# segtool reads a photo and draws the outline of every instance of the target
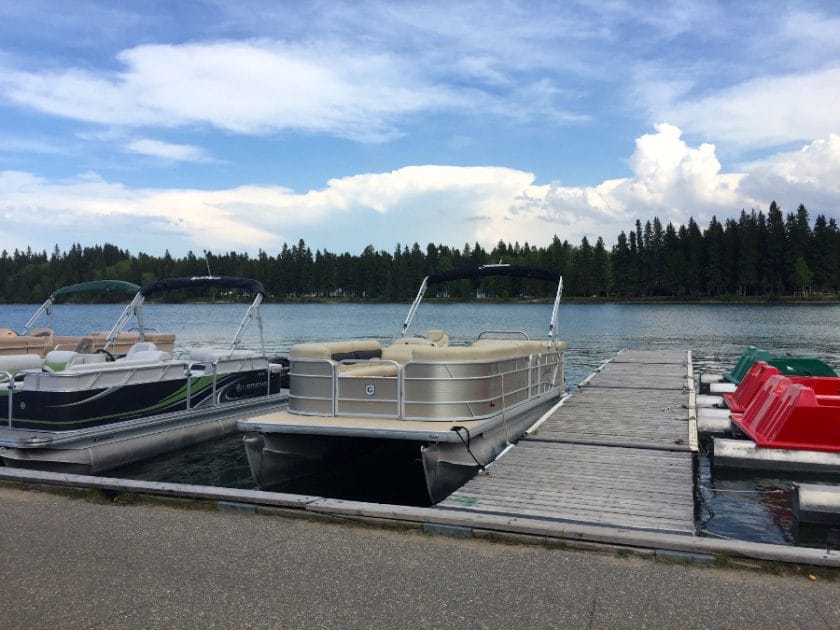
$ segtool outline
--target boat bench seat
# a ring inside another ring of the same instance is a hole
[[[158,349],[154,343],[149,341],[144,341],[135,343],[129,348],[125,356],[116,360],[116,363],[122,364],[129,363],[143,363],[167,361],[171,359],[171,354]]]
[[[488,340],[479,340],[470,346],[445,346],[441,347],[425,345],[394,345],[384,348],[382,352],[382,358],[403,363],[410,361],[471,361],[504,359],[551,351],[553,346],[546,341],[506,340]],[[558,344],[560,350],[565,349],[565,341]]]
[[[9,331],[13,334],[6,334],[0,335],[0,355],[15,355],[30,354],[40,356],[44,356],[48,351],[52,349],[52,335],[46,336],[34,336],[30,335],[20,336],[16,335],[13,331]]]
[[[392,342],[391,346],[406,345],[420,345],[440,347],[444,347],[449,345],[449,336],[442,330],[428,330],[425,336],[411,337],[402,337]]]
[[[107,358],[105,354],[100,353],[90,354],[81,354],[71,350],[53,350],[48,353],[44,360],[44,368],[50,371],[61,371],[80,367],[93,364],[103,364],[107,362]]]
[[[339,367],[339,377],[359,378],[368,377],[397,377],[399,370],[398,364],[390,363],[381,363],[373,361],[374,362],[367,362],[348,364],[344,364]]]
[[[35,354],[17,354],[15,355],[0,355],[0,372],[7,372],[14,374],[21,370],[41,369],[42,364],[42,360],[40,356]],[[0,375],[0,380],[4,380],[5,376]]]
[[[381,357],[382,348],[379,342],[375,340],[350,340],[319,343],[307,343],[292,345],[289,355],[290,360],[301,359],[323,359],[337,361],[352,359],[369,359]]]
[[[145,332],[144,337],[145,341],[154,343],[159,351],[173,352],[176,336],[174,333],[167,333]]]
[[[238,349],[231,351],[231,348],[196,347],[190,349],[188,357],[191,362],[201,362],[212,363],[223,360],[231,359],[254,358],[261,356],[260,354],[254,351],[245,349]]]
[[[89,335],[79,338],[77,345],[72,349],[81,354],[92,354],[101,349],[105,349],[105,345],[108,337],[109,331],[94,331]],[[131,333],[119,333],[116,338],[114,344],[107,347],[108,351],[115,355],[127,353],[133,345],[139,341],[139,333],[129,332]]]

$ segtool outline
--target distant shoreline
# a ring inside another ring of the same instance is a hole
[[[663,305],[667,304],[696,305],[840,305],[840,296],[827,297],[823,296],[798,297],[786,296],[732,296],[710,297],[686,297],[682,298],[658,296],[650,297],[620,298],[615,296],[605,297],[564,297],[560,300],[565,304],[640,304]],[[401,300],[305,296],[307,297],[275,299],[267,298],[263,304],[410,304],[412,300]],[[492,298],[465,300],[426,297],[424,301],[428,303],[447,304],[551,304],[554,300],[547,298]],[[249,302],[244,300],[188,300],[176,302],[161,302],[151,301],[146,304],[239,304]],[[91,305],[114,304],[105,302],[66,302],[62,304]],[[32,304],[0,302],[0,306],[32,306]]]

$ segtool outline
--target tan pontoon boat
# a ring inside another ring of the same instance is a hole
[[[372,339],[294,345],[290,352],[290,397],[289,408],[239,421],[239,430],[251,433],[243,440],[253,476],[261,487],[269,487],[325,471],[358,457],[369,456],[384,446],[413,444],[412,457],[422,461],[428,495],[433,503],[441,500],[486,465],[558,401],[564,391],[563,354],[566,344],[555,339],[558,306],[562,291],[562,278],[554,272],[518,266],[491,265],[473,269],[451,270],[425,278],[398,337],[387,347]],[[468,346],[451,346],[446,332],[437,329],[417,338],[406,335],[427,288],[434,283],[499,275],[515,276],[556,282],[557,290],[546,340],[532,340],[522,331],[484,331]]]

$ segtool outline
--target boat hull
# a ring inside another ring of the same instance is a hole
[[[366,437],[351,433],[342,436],[326,426],[320,432],[316,429],[305,432],[262,432],[244,437],[245,452],[254,478],[260,488],[272,488],[303,478],[324,473],[389,447],[403,458],[421,459],[426,496],[431,504],[437,503],[474,476],[481,467],[491,463],[508,444],[516,441],[525,431],[558,402],[560,395],[558,391],[549,393],[520,407],[517,412],[506,417],[500,415],[485,423],[478,435],[468,435],[465,430],[453,430],[458,424],[435,422],[428,422],[429,429],[413,438],[402,432],[389,439],[387,430],[381,429]],[[433,434],[445,439],[431,440],[428,436]],[[401,461],[402,467],[408,466],[411,462]],[[387,479],[387,471],[381,471],[381,476]],[[417,489],[405,489],[411,493]]]
[[[183,378],[69,391],[25,390],[13,392],[11,428],[24,430],[69,431],[119,423],[147,416],[164,414],[216,405],[222,405],[265,396],[269,393],[276,394],[280,391],[280,374],[258,369],[219,376],[214,390],[212,376],[205,376],[191,379]],[[8,389],[0,392],[0,411],[8,409]]]
[[[243,414],[270,410],[286,404],[288,397],[283,391],[270,397],[251,398],[222,406],[201,408],[149,417],[123,423],[64,433],[0,429],[0,443],[12,446],[0,446],[0,464],[10,467],[36,469],[75,474],[97,474],[116,468],[231,434],[237,430],[237,422]]]

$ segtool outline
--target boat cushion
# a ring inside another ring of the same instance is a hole
[[[393,363],[366,362],[357,363],[341,365],[339,371],[339,377],[346,377],[359,378],[366,377],[394,377],[398,375],[398,366]]]
[[[51,348],[52,337],[41,337],[10,335],[4,335],[0,337],[0,355],[8,355],[31,354],[44,356]]]
[[[158,349],[154,343],[147,341],[137,342],[131,346],[126,354],[126,358],[130,358],[134,355],[141,352],[157,351]]]
[[[290,350],[289,359],[330,359],[336,361],[348,359],[361,359],[380,358],[382,348],[377,340],[349,340],[347,341],[339,341],[319,343],[306,343],[293,345]]]
[[[60,371],[64,369],[75,359],[79,356],[75,351],[69,350],[53,350],[48,352],[44,361],[44,367],[54,371]]]
[[[415,349],[425,346],[404,344],[392,344],[391,346],[385,347],[382,351],[382,359],[387,360],[395,361],[399,363],[404,363],[413,359]]]
[[[132,363],[152,363],[169,361],[171,358],[171,354],[167,352],[156,350],[140,350],[128,355],[124,358],[118,359],[115,363],[119,364]]]
[[[391,343],[392,346],[399,345],[421,345],[443,347],[449,345],[449,336],[442,330],[437,329],[427,331],[426,335],[414,337],[405,337],[397,339]]]
[[[19,354],[15,355],[10,355],[0,356],[0,372],[9,372],[13,374],[20,370],[31,369],[41,369],[42,361],[40,356],[35,354]],[[4,378],[1,374],[0,379]]]
[[[204,362],[211,363],[222,360],[231,359],[254,358],[263,356],[253,350],[241,349],[232,350],[228,348],[196,347],[189,350],[189,360],[193,362]]]

